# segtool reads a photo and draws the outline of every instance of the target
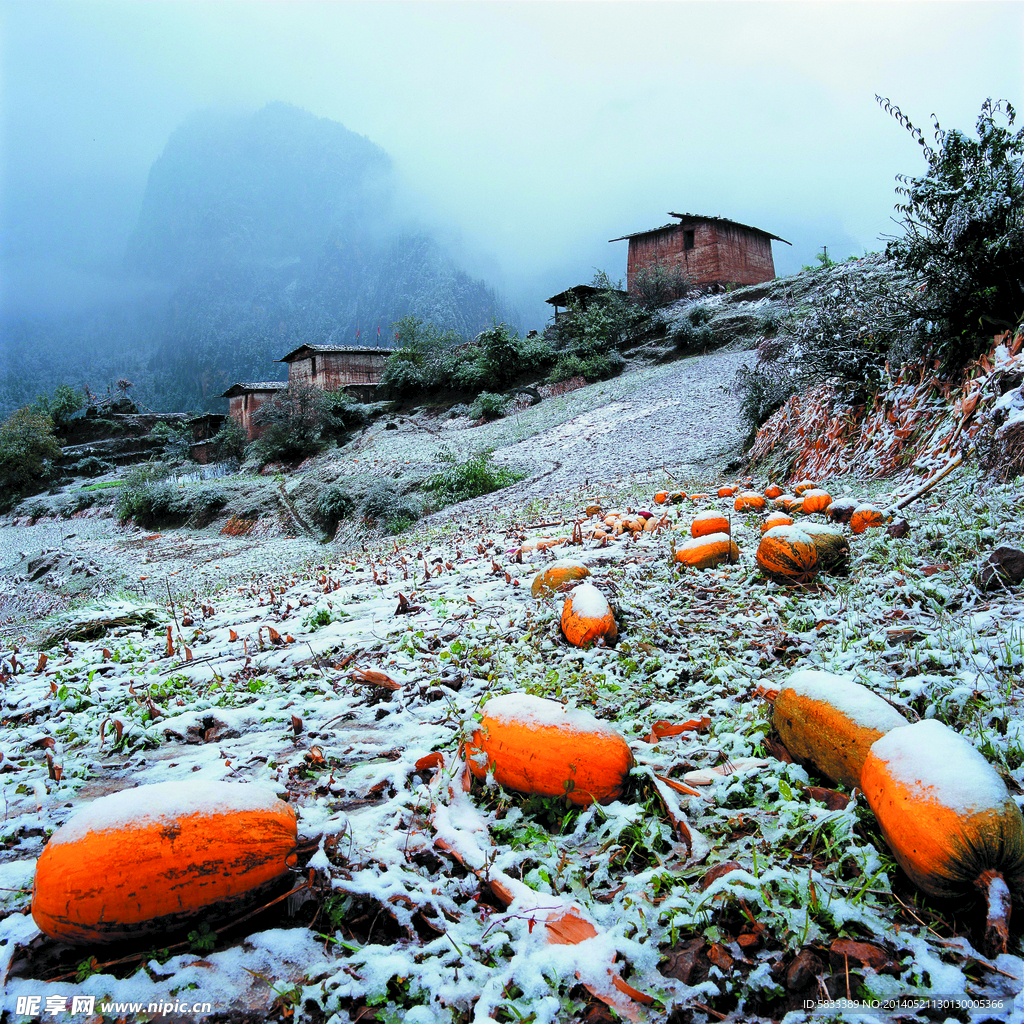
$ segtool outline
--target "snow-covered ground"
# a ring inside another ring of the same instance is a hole
[[[911,719],[937,717],[961,732],[1001,771],[1017,801],[1024,790],[1024,604],[1020,590],[981,594],[970,581],[976,564],[995,543],[1024,543],[1020,485],[993,487],[966,469],[909,509],[911,536],[899,540],[878,529],[852,538],[852,571],[793,591],[765,581],[753,563],[762,517],[714,497],[670,506],[658,531],[572,544],[572,528],[601,490],[603,507],[654,509],[655,490],[716,491],[718,470],[738,442],[736,425],[717,425],[712,376],[690,361],[651,371],[643,388],[621,379],[609,405],[531,412],[558,420],[517,440],[506,422],[488,426],[499,457],[560,467],[548,476],[436,516],[408,534],[351,552],[298,540],[118,532],[107,519],[3,530],[4,567],[66,534],[82,560],[116,562],[125,583],[108,595],[52,618],[1,628],[3,673],[0,971],[9,1020],[29,1019],[33,997],[46,1020],[72,1020],[74,1001],[174,1004],[174,1010],[106,1010],[107,1019],[474,1021],[703,1021],[814,1020],[804,1001],[830,997],[1017,998],[1017,1007],[971,1021],[1021,1019],[1019,930],[1009,953],[992,960],[977,949],[983,920],[975,905],[923,897],[899,872],[861,796],[843,804],[813,772],[770,756],[770,705],[757,694],[802,669],[824,669],[865,684]],[[155,935],[149,949],[65,948],[39,934],[28,912],[33,867],[49,835],[91,801],[130,787],[188,779],[255,784],[289,799],[307,848],[291,882],[311,886],[223,936],[201,926],[177,948]],[[590,712],[622,733],[637,762],[623,796],[601,808],[523,797],[468,778],[459,751],[489,697],[517,691],[550,698]],[[531,598],[534,572],[565,554],[583,560],[617,615],[619,644],[578,651],[558,631],[563,597]],[[680,571],[671,556],[703,508],[730,510],[741,561],[715,570]],[[373,443],[424,447],[423,432],[401,429]],[[850,478],[825,482],[834,497],[867,489]],[[709,723],[677,733],[655,724],[704,720]],[[888,1020],[967,1019],[901,1012]],[[877,1014],[847,1012],[843,1019],[878,1021]]]

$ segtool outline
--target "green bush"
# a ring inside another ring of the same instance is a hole
[[[495,420],[504,416],[510,403],[510,399],[505,395],[484,391],[479,394],[470,409],[470,415],[475,419]]]
[[[413,497],[399,494],[387,484],[378,483],[368,492],[363,504],[363,517],[369,525],[381,525],[389,534],[398,534],[409,528],[420,516],[420,507]]]
[[[52,396],[38,396],[33,405],[33,409],[50,417],[56,429],[64,428],[75,412],[87,405],[87,397],[83,391],[63,383],[56,387]]]
[[[687,317],[689,321],[694,327],[698,327],[709,322],[713,315],[711,309],[704,303],[693,305],[687,312]]]
[[[300,460],[320,452],[333,441],[344,439],[348,431],[364,421],[364,410],[346,393],[334,391],[329,392],[311,385],[293,384],[259,407],[253,415],[253,423],[261,432],[259,439],[252,444],[252,452],[265,462]]]
[[[6,510],[13,506],[18,497],[40,491],[57,477],[53,462],[61,456],[61,450],[54,435],[52,418],[48,415],[31,408],[23,408],[14,412],[0,427],[0,510]]]
[[[680,351],[690,351],[703,350],[711,345],[714,339],[710,326],[706,322],[700,321],[694,324],[692,316],[679,322],[676,327],[673,335],[676,348]]]
[[[914,333],[922,356],[939,358],[946,367],[956,370],[988,349],[995,332],[1015,328],[1024,318],[1024,141],[1024,129],[1012,133],[1016,113],[1009,102],[986,100],[976,121],[976,140],[955,129],[942,129],[933,116],[935,147],[928,145],[921,131],[889,99],[875,98],[918,143],[928,167],[920,177],[899,176],[901,201],[896,208],[902,219],[903,235],[888,241],[886,256],[924,286],[908,292],[903,311],[906,327]]]
[[[668,265],[658,262],[641,268],[634,274],[632,290],[647,308],[654,309],[667,305],[684,297],[689,292],[691,284],[685,270],[676,264]]]
[[[323,531],[327,537],[333,537],[341,521],[351,515],[356,505],[350,493],[335,485],[331,485],[318,494],[313,504],[312,511],[312,517],[314,521]]]
[[[162,421],[155,424],[151,433],[151,437],[163,445],[164,453],[174,459],[184,460],[189,458],[193,441],[191,430],[186,424],[173,424]]]
[[[229,416],[219,431],[211,438],[210,443],[214,459],[220,461],[241,461],[249,442],[246,431],[238,421]]]
[[[435,493],[441,505],[447,505],[471,499],[503,488],[520,481],[524,477],[504,467],[494,467],[490,460],[490,452],[485,452],[459,463],[454,453],[448,451],[442,454],[442,460],[447,463],[446,467],[426,480],[424,486]]]
[[[96,477],[111,470],[111,465],[93,456],[88,456],[71,466],[69,471],[75,475],[87,477]]]

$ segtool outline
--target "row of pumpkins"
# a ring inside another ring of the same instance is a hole
[[[155,784],[103,797],[75,815],[52,836],[37,864],[32,909],[36,924],[50,937],[74,944],[101,944],[179,932],[198,919],[222,921],[255,903],[287,875],[297,856],[296,816],[293,807],[256,785],[186,781]],[[856,682],[817,670],[794,673],[774,698],[773,723],[790,753],[839,785],[860,789],[878,820],[882,835],[908,877],[927,894],[963,897],[979,892],[989,907],[983,946],[991,955],[1007,950],[1011,898],[1024,895],[1024,819],[998,773],[966,739],[933,718],[912,724],[883,699]],[[466,747],[467,766],[477,778],[492,776],[508,790],[567,799],[580,806],[619,799],[635,761],[628,743],[613,727],[583,710],[516,692],[489,699]]]
[[[74,816],[52,836],[37,864],[31,914],[42,931],[53,938],[78,945],[117,942],[179,932],[198,919],[223,920],[252,905],[286,876],[296,860],[297,828],[294,808],[258,786],[188,781],[150,785],[100,798]],[[498,782],[518,791],[568,797],[579,804],[618,798],[634,761],[628,745],[615,730],[582,711],[569,712],[559,703],[519,694],[491,699],[467,749],[468,768],[481,778],[493,769]],[[614,616],[602,592],[583,581],[567,595],[560,624],[571,643],[582,645],[601,637],[613,643],[617,632]],[[793,526],[767,518],[761,546],[779,536],[792,547],[811,550],[800,564],[836,565],[849,555],[842,533],[778,534]],[[532,588],[534,597],[553,594],[590,575],[586,565],[561,560],[538,572]],[[782,716],[789,705],[785,689],[776,703],[776,721],[794,752],[816,762],[824,773],[851,786],[860,780],[840,771],[818,747],[808,753]],[[729,545],[724,560],[737,558],[728,519],[711,512],[697,515],[690,530],[696,543]],[[830,735],[848,759],[848,738],[865,747],[870,735],[851,724],[845,733],[833,720],[825,730],[806,713],[799,721],[808,743],[827,743]],[[736,510],[763,508],[766,496],[745,492],[736,497]],[[830,517],[841,520],[843,505],[827,501]],[[678,495],[656,495],[655,503],[683,499]],[[1024,867],[1023,861],[1008,876],[1015,880]],[[886,830],[889,818],[876,808]]]
[[[849,565],[850,544],[839,524],[848,524],[855,534],[883,525],[890,516],[873,505],[848,498],[833,500],[830,494],[809,480],[795,485],[793,494],[784,494],[777,485],[769,485],[763,493],[732,486],[719,489],[719,498],[734,498],[733,507],[736,512],[761,512],[774,507],[761,524],[761,537],[755,557],[758,566],[767,577],[781,583],[806,584],[820,571],[841,572]],[[731,517],[714,510],[697,513],[690,526],[691,537],[674,550],[675,562],[697,569],[707,569],[739,561],[739,546],[733,538]],[[572,645],[581,646],[600,640],[614,644],[618,632],[612,608],[597,588],[587,582],[574,587],[564,601],[561,622],[562,632]],[[645,509],[634,513],[614,511],[604,514],[599,505],[591,505],[586,512],[603,517],[590,533],[599,540],[627,533],[653,532],[668,522]],[[530,588],[534,597],[550,596],[591,575],[587,566],[574,559],[560,559],[537,573]],[[683,492],[660,492],[653,497],[655,505],[678,504],[688,498]],[[823,511],[831,523],[795,522],[792,514],[808,515]],[[707,502],[708,494],[693,494],[689,500]],[[549,548],[554,542],[537,544]]]

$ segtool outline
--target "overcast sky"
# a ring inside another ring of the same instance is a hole
[[[986,96],[1021,100],[1024,69],[1024,5],[1017,3],[476,3],[46,2],[0,2],[3,201],[8,213],[7,256],[25,260],[69,259],[84,271],[115,263],[136,215],[147,172],[172,130],[195,109],[216,105],[248,109],[279,99],[340,122],[384,147],[429,214],[458,231],[474,268],[499,277],[515,296],[589,280],[596,266],[622,277],[627,243],[607,244],[611,237],[663,224],[668,210],[722,215],[791,239],[793,248],[774,243],[778,272],[797,270],[825,243],[837,258],[879,247],[879,235],[892,229],[894,174],[919,172],[924,164],[915,143],[875,104],[874,93],[889,96],[922,126],[934,111],[944,125],[971,128]]]

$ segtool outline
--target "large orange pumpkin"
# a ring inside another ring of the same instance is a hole
[[[826,491],[818,489],[813,489],[804,492],[802,496],[802,511],[806,514],[811,514],[825,511],[832,501],[831,497]]]
[[[850,548],[848,540],[840,528],[831,525],[818,523],[801,523],[800,528],[813,539],[817,553],[819,570],[834,573],[840,573],[848,569],[850,557]]]
[[[796,526],[777,526],[763,533],[756,555],[757,564],[767,576],[781,582],[808,582],[815,574],[818,559],[814,543],[809,535]]]
[[[569,594],[564,603],[561,619],[561,628],[567,640],[575,646],[583,646],[600,638],[611,644],[617,639],[617,625],[608,601],[597,587],[589,583],[582,583],[574,588]]]
[[[730,497],[736,493],[737,488],[732,486],[724,486],[719,488],[718,493],[719,498]]]
[[[734,510],[739,511],[753,510],[758,511],[764,509],[766,505],[766,500],[764,496],[758,493],[750,491],[746,491],[740,493],[736,498],[734,504]]]
[[[906,718],[869,689],[849,679],[818,670],[803,670],[792,674],[780,690],[773,707],[773,723],[787,749],[799,760],[809,762],[831,780],[851,788],[860,785],[861,770],[871,745],[889,730],[908,724]]]
[[[695,517],[691,525],[691,537],[696,538],[716,533],[731,534],[731,528],[729,519],[720,513],[712,511],[707,511],[699,514]]]
[[[491,698],[484,707],[482,717],[466,747],[468,767],[477,778],[484,778],[490,770],[498,784],[520,792],[551,797],[567,796],[571,802],[580,805],[613,800],[621,795],[627,777],[634,764],[629,745],[616,730],[582,709],[570,709],[554,701],[522,693],[514,693]]]
[[[792,517],[782,512],[772,512],[761,525],[761,530],[762,534],[777,526],[788,525],[792,525],[794,521]]]
[[[778,485],[773,484],[769,484],[765,489],[764,493],[766,498],[771,499],[775,499],[782,495],[783,491]]]
[[[865,503],[857,506],[851,516],[850,521],[850,527],[853,533],[858,534],[865,532],[869,528],[875,528],[883,526],[887,520],[884,513],[871,504]]]
[[[738,546],[727,533],[714,533],[689,540],[680,545],[675,554],[675,561],[699,569],[712,568],[725,562],[734,563],[740,558]]]
[[[925,892],[940,897],[962,897],[978,891],[988,900],[988,915],[984,945],[990,956],[1006,950],[1011,896],[1024,894],[1024,820],[1000,775],[971,743],[936,719],[928,719],[889,732],[871,746],[861,772],[861,786],[888,845],[908,877]]]
[[[288,870],[296,849],[296,817],[293,808],[270,791],[251,785],[189,779],[142,786],[101,797],[85,807],[53,834],[36,865],[32,915],[40,929],[51,938],[74,944],[95,944],[141,939],[143,947],[154,944],[147,938],[177,932],[196,922],[228,919],[257,902]]]
[[[537,573],[531,585],[531,593],[533,597],[550,596],[570,583],[580,580],[590,575],[590,570],[580,562],[572,559],[560,559]]]

